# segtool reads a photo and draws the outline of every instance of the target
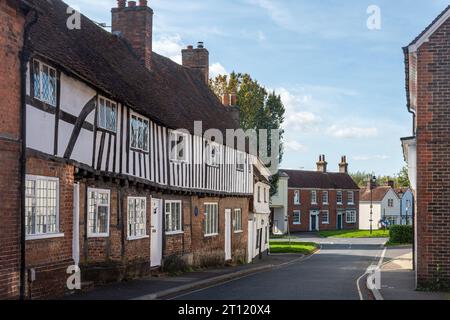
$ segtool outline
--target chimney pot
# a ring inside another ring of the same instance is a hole
[[[198,42],[197,48],[199,49],[203,49],[204,47],[204,42],[200,42],[202,41]]]
[[[230,105],[233,106],[237,106],[237,94],[234,92],[230,94]]]
[[[193,45],[188,45],[187,48],[189,50],[193,50]]]
[[[327,166],[328,164],[325,159],[325,155],[320,155],[319,157],[319,161],[317,163],[317,171],[319,172],[326,173],[327,171]]]
[[[342,173],[346,173],[347,175],[348,171],[348,167],[347,158],[346,156],[342,156],[341,159],[341,163],[339,165],[339,172]]]
[[[148,1],[146,0],[140,0],[139,2],[139,6],[144,7],[146,7],[148,3]]]
[[[136,1],[128,1],[128,7],[136,7]]]
[[[227,107],[230,106],[230,95],[228,93],[224,93],[222,97],[222,104]]]
[[[126,0],[118,0],[117,3],[118,8],[125,8],[126,6]]]

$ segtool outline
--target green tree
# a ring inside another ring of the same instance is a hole
[[[283,155],[283,139],[284,133],[282,126],[284,121],[285,109],[280,96],[274,91],[268,92],[259,82],[255,80],[248,74],[242,74],[233,72],[229,76],[222,75],[210,80],[210,86],[216,95],[220,98],[225,94],[235,93],[237,97],[237,106],[240,112],[240,127],[245,130],[253,129],[258,130],[262,129],[271,130],[279,130],[280,138],[279,150],[272,150],[272,138],[270,134],[267,135],[267,145],[268,147],[267,154],[271,155],[273,151],[279,153],[277,166],[281,163]],[[275,194],[277,190],[278,176],[274,175],[271,180],[272,188],[271,193]],[[261,136],[258,134],[258,149],[260,140]]]
[[[408,170],[407,166],[404,166],[401,170],[397,176],[397,180],[399,187],[411,188],[411,185],[409,177]]]

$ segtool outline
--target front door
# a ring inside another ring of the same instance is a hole
[[[158,199],[152,199],[151,220],[151,263],[151,267],[157,267],[161,266],[162,260],[162,200]]]
[[[337,220],[337,228],[338,230],[342,230],[343,228],[343,215],[342,213],[338,213]]]
[[[231,219],[232,210],[230,209],[226,209],[225,212],[225,261],[228,261],[232,259],[231,248],[231,225],[232,217]]]
[[[315,231],[319,231],[319,216],[318,212],[314,211],[312,211],[310,217],[310,231],[314,232]]]

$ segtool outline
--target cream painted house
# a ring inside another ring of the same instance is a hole
[[[370,189],[365,189],[361,190],[360,205],[360,213],[359,228],[362,230],[370,230],[371,224],[371,211],[370,207],[372,202],[373,207],[372,226],[374,231],[381,228],[381,220],[385,220],[389,221],[391,225],[401,224],[401,208],[400,210],[401,201],[394,189],[390,186],[384,186],[382,187],[377,187],[372,190],[372,196]]]
[[[288,186],[289,176],[281,171],[278,184],[278,193],[271,197],[270,204],[270,208],[272,212],[272,233],[276,235],[280,235],[288,233]]]

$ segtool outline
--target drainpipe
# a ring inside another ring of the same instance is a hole
[[[26,284],[25,280],[26,272],[26,264],[25,260],[26,252],[25,206],[25,190],[26,168],[26,84],[27,64],[30,57],[30,53],[28,47],[28,40],[30,29],[38,20],[38,11],[23,0],[22,5],[31,9],[27,16],[31,13],[34,15],[29,22],[25,23],[23,38],[23,47],[20,56],[21,93],[21,109],[20,114],[21,122],[20,127],[21,145],[20,168],[20,173],[21,177],[20,184],[20,201],[21,205],[20,214],[20,288],[20,293],[19,300],[25,300],[25,288]]]

